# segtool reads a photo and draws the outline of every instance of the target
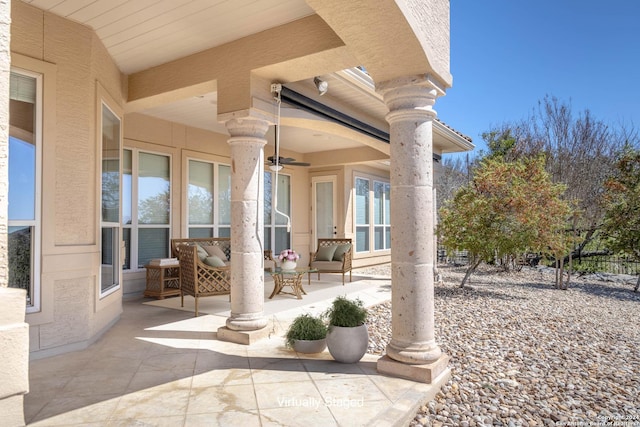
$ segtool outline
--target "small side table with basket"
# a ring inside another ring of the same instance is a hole
[[[161,260],[152,260],[149,264],[145,265],[146,273],[146,289],[144,293],[144,297],[155,297],[159,299],[163,299],[167,297],[180,295],[180,266],[177,259],[163,259]]]

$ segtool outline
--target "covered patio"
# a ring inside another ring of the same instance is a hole
[[[0,4],[0,48],[5,102],[0,115],[2,173],[21,171],[25,176],[12,175],[0,189],[0,248],[0,301],[0,353],[7,355],[6,380],[0,391],[0,412],[8,413],[12,424],[21,424],[23,397],[28,393],[38,396],[38,388],[27,380],[30,359],[64,360],[64,353],[102,348],[113,328],[123,328],[133,337],[148,331],[125,321],[131,298],[144,291],[146,267],[152,259],[168,257],[171,238],[229,237],[231,246],[230,305],[207,332],[249,346],[240,353],[262,348],[272,332],[263,265],[264,250],[295,249],[306,266],[321,237],[353,239],[355,268],[391,262],[392,336],[385,355],[376,362],[377,372],[439,386],[449,378],[448,356],[442,352],[434,337],[434,179],[442,154],[472,149],[471,141],[436,118],[435,102],[453,84],[449,68],[449,0],[419,0],[265,0],[245,2],[94,0],[16,0]],[[134,317],[147,329],[186,319],[190,314],[169,309],[177,317],[152,324]],[[108,363],[86,361],[97,372],[114,372]],[[167,308],[140,306],[151,318]],[[329,82],[329,92],[318,93],[316,81]],[[46,381],[57,382],[56,369],[50,369]],[[145,343],[143,352],[166,345]]]
[[[358,364],[343,364],[333,361],[328,351],[315,355],[304,355],[285,348],[283,335],[289,321],[299,313],[318,313],[323,311],[337,294],[362,299],[368,306],[390,299],[390,278],[356,273],[353,282],[343,288],[338,275],[324,275],[321,282],[313,281],[302,301],[290,296],[277,296],[265,303],[265,314],[269,319],[270,336],[250,347],[218,340],[214,331],[225,323],[229,308],[228,297],[203,298],[200,317],[194,317],[192,310],[193,299],[188,296],[184,310],[179,310],[179,296],[161,301],[137,297],[125,300],[123,314],[119,322],[96,343],[84,350],[32,361],[30,365],[30,392],[25,398],[25,418],[29,426],[45,426],[102,425],[223,426],[372,425],[387,426],[404,425],[415,416],[417,409],[437,392],[437,387],[379,374],[376,368],[377,356],[367,354]]]

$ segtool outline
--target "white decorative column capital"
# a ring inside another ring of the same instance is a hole
[[[246,141],[255,138],[257,142],[262,142],[266,144],[266,140],[264,138],[268,130],[269,124],[267,120],[251,117],[245,117],[241,118],[234,118],[224,123],[231,136],[228,142],[231,144],[240,141]]]
[[[414,117],[419,118],[435,118],[436,112],[433,108],[437,97],[444,95],[444,91],[435,82],[425,75],[419,75],[393,79],[376,85],[376,91],[382,95],[384,100],[390,111],[386,118],[390,124],[398,120],[410,120]]]

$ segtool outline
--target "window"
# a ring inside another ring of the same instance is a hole
[[[369,239],[370,232],[369,209],[369,192],[370,182],[368,179],[356,178],[355,183],[356,198],[355,201],[355,214],[356,218],[355,222],[356,226],[356,252],[367,252],[370,250]]]
[[[101,126],[102,165],[101,176],[101,266],[100,297],[105,296],[120,288],[120,267],[119,263],[120,257],[120,165],[121,147],[121,120],[106,104],[102,103]]]
[[[169,256],[170,246],[170,162],[170,157],[166,155],[147,152],[135,149],[125,149],[123,155],[123,232],[126,249],[124,269],[132,270],[143,268],[152,258],[165,258]]]
[[[283,250],[291,248],[291,233],[288,227],[289,222],[285,216],[277,212],[281,212],[290,217],[291,213],[291,195],[290,176],[281,174],[278,174],[277,196],[277,211],[276,210],[276,193],[275,180],[276,174],[271,172],[264,172],[264,248],[272,250],[275,255]]]
[[[369,252],[390,249],[391,245],[390,200],[390,183],[362,177],[355,177],[355,240],[356,252]],[[371,247],[370,241],[373,241],[373,249]]]
[[[188,207],[188,234],[190,238],[207,237],[230,237],[231,205],[230,199],[231,185],[231,168],[227,165],[194,160],[189,160]]]
[[[388,183],[378,181],[374,181],[374,237],[374,250],[379,250],[390,249],[390,237],[391,233],[390,216],[390,184]]]
[[[40,312],[40,197],[41,189],[40,184],[42,139],[41,135],[42,75],[12,68],[10,76],[10,102],[9,157],[8,168],[9,176],[8,199],[8,255],[9,261],[8,278],[9,286],[27,290],[27,313]]]

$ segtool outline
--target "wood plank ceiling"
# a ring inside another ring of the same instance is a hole
[[[207,49],[296,20],[313,13],[303,0],[109,0],[21,0],[34,6],[93,28],[123,73],[129,74]]]

